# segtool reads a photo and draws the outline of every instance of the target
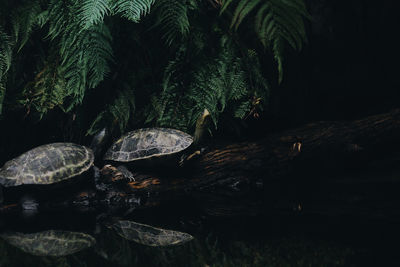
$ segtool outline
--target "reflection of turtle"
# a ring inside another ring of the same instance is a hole
[[[52,144],[42,145],[22,154],[18,157],[6,162],[0,170],[0,186],[9,187],[23,185],[43,185],[54,184],[77,176],[88,170],[93,165],[94,155],[90,148],[70,143],[54,143]]]
[[[75,253],[92,246],[96,243],[94,238],[87,234],[76,232],[50,230],[41,232],[29,234],[17,233],[4,233],[0,235],[5,240],[10,244],[21,249],[25,252],[33,255],[44,256],[63,256]]]
[[[128,240],[134,241],[140,244],[148,246],[168,246],[182,244],[186,242],[190,241],[194,238],[189,234],[181,232],[156,228],[151,226],[130,221],[121,220],[111,226],[112,229],[119,235]]]

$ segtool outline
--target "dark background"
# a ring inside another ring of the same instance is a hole
[[[398,5],[394,0],[375,1],[351,0],[347,1],[308,0],[306,2],[313,19],[308,30],[309,41],[301,53],[287,55],[285,78],[281,89],[276,90],[272,104],[274,117],[283,124],[298,124],[310,121],[321,120],[335,120],[352,119],[376,113],[386,112],[400,105],[399,96],[400,80],[398,63],[400,58],[399,46],[400,42],[398,36],[399,32],[400,18],[397,13]]]

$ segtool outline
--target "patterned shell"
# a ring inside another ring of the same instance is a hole
[[[109,227],[114,230],[119,235],[124,238],[135,242],[143,245],[157,247],[177,245],[185,243],[194,239],[191,235],[186,233],[175,231],[162,229],[143,224],[138,223],[131,221],[121,220]]]
[[[172,154],[183,150],[190,146],[193,142],[193,138],[189,135],[181,131],[167,128],[144,128],[128,133],[115,142],[107,152],[104,157],[105,160],[110,160],[122,162],[126,162]]]
[[[5,163],[3,167],[0,170],[0,183],[6,187],[27,184],[53,184],[76,176],[86,171],[93,165],[94,157],[93,153],[90,148],[71,143],[54,143],[37,147]]]
[[[10,232],[1,234],[2,238],[12,245],[19,248],[25,252],[33,255],[42,256],[62,256],[69,255],[90,247],[96,243],[95,239],[91,236],[83,233],[75,232],[51,230],[36,233],[26,234],[15,232]]]

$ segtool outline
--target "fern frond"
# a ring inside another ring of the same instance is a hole
[[[12,43],[10,39],[10,36],[5,33],[1,26],[0,27],[0,114],[1,116],[2,112],[3,103],[6,91],[5,81],[6,77],[5,76],[11,65],[12,57]]]
[[[237,52],[232,46],[232,42],[219,48],[219,54],[215,57],[205,58],[198,54],[200,61],[196,58],[190,60],[197,60],[194,66],[188,64],[189,50],[181,48],[174,59],[166,66],[163,82],[163,91],[158,95],[153,96],[150,114],[147,121],[155,121],[157,125],[178,128],[185,131],[193,128],[199,115],[203,112],[205,107],[209,110],[215,128],[217,128],[220,116],[227,113],[231,116],[243,119],[253,108],[253,99],[261,99],[266,104],[269,88],[261,73],[261,69],[256,51],[249,51],[248,55],[243,58],[237,57]]]
[[[175,0],[158,0],[155,6],[158,13],[158,20],[157,24],[160,25],[163,31],[163,39],[165,40],[166,44],[170,46],[173,42],[185,36],[189,33],[189,29],[190,25],[188,15],[188,9],[185,1]]]
[[[231,26],[237,29],[243,20],[243,19],[247,17],[247,15],[262,1],[260,0],[251,0],[247,1],[241,1],[236,8],[232,19]]]
[[[12,55],[12,44],[10,36],[0,27],[0,80],[2,80],[3,75],[7,72],[11,65]]]
[[[111,45],[112,41],[111,33],[108,28],[105,24],[101,24],[95,27],[91,27],[86,34],[86,39],[84,42],[84,57],[88,59],[87,63],[88,69],[88,88],[95,88],[104,78],[108,74],[110,70],[109,66],[109,62],[113,62],[113,53]]]
[[[53,60],[49,60],[51,61],[44,62],[44,66],[41,70],[36,76],[33,82],[29,83],[23,90],[21,99],[18,102],[24,106],[28,111],[33,110],[39,113],[40,117],[41,117],[50,110],[56,107],[62,108],[66,97],[68,96],[68,91],[64,89],[66,86],[66,82],[63,74],[58,66],[53,63],[52,64]]]
[[[162,82],[162,92],[151,97],[151,103],[148,108],[146,122],[155,121],[156,126],[167,127],[173,127],[185,131],[188,129],[188,123],[190,116],[191,109],[185,95],[185,88],[184,84],[186,79],[184,76],[186,66],[184,61],[187,51],[185,46],[181,46],[176,53],[175,58],[168,63],[164,70],[164,76]]]
[[[34,26],[39,24],[39,16],[42,12],[39,1],[31,1],[27,3],[29,4],[24,5],[20,8],[16,10],[12,17],[13,17],[12,25],[13,27],[13,35],[14,39],[17,44],[17,50],[19,51],[25,45],[29,38],[31,33]]]
[[[50,6],[49,13],[50,20],[49,31],[49,36],[55,42],[59,43],[59,58],[60,62],[59,67],[65,78],[65,88],[68,98],[64,106],[65,110],[68,111],[82,102],[86,89],[96,87],[104,78],[109,71],[108,63],[112,60],[111,34],[104,22],[95,24],[86,29],[82,28],[82,22],[76,14],[78,11],[82,12],[82,6],[72,4],[67,1],[53,1]],[[59,17],[57,13],[63,13]]]
[[[107,15],[110,11],[110,1],[112,0],[86,0],[82,1],[81,5],[78,11],[78,16],[80,16],[80,25],[83,30],[90,28],[93,25],[102,22],[105,15]]]
[[[246,76],[241,66],[240,60],[234,56],[234,51],[227,49],[222,51],[218,58],[200,68],[194,75],[193,81],[191,84],[189,95],[194,104],[195,116],[191,118],[191,125],[195,123],[196,118],[204,108],[208,108],[215,126],[216,128],[219,116],[219,115],[224,112],[227,106],[233,101],[242,99],[247,93],[247,87]]]
[[[127,89],[122,91],[118,91],[117,96],[111,104],[103,111],[98,115],[92,123],[86,134],[89,135],[93,135],[95,134],[105,127],[111,131],[116,127],[118,127],[121,135],[123,133],[130,119],[135,111],[135,99],[133,91]]]
[[[237,30],[244,20],[254,14],[254,19],[255,31],[264,46],[270,48],[278,65],[279,78],[279,82],[282,82],[283,72],[283,55],[284,43],[287,42],[293,49],[300,50],[304,42],[306,42],[306,36],[304,22],[303,20],[310,17],[307,11],[303,0],[269,0],[265,1],[257,0],[240,0],[236,6],[233,15],[231,23],[231,28]],[[223,4],[222,11],[226,10],[233,1],[227,0]]]
[[[68,1],[51,0],[49,4],[48,12],[49,30],[47,35],[52,41],[58,37],[63,33],[68,30],[73,26],[76,19],[73,13],[73,4]]]
[[[36,23],[41,29],[47,22],[48,24],[49,18],[49,11],[47,10],[45,10],[41,12],[37,15],[36,22]]]
[[[138,22],[141,18],[144,15],[148,14],[150,11],[152,5],[154,4],[155,0],[113,0],[114,3],[111,5],[111,9],[114,14],[119,14],[123,17],[134,22]]]
[[[82,102],[86,88],[94,88],[101,82],[109,71],[108,62],[112,61],[111,35],[105,24],[97,24],[84,31],[76,37],[72,37],[74,41],[70,41],[73,46],[66,49],[64,54],[61,54],[62,60],[61,68],[62,68],[67,82],[66,87],[70,95],[73,95],[73,99],[67,108],[67,111]],[[65,43],[69,43],[68,39],[72,36],[68,35],[64,37]]]

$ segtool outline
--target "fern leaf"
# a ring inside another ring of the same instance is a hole
[[[86,134],[89,135],[93,135],[95,134],[105,127],[111,131],[113,131],[115,127],[118,127],[121,135],[123,133],[130,119],[133,115],[135,111],[135,99],[134,94],[132,90],[125,90],[121,91],[118,91],[117,96],[111,104],[103,111],[98,115],[92,123]]]
[[[186,36],[189,32],[190,25],[188,15],[187,16],[188,9],[185,1],[177,0],[160,0],[156,2],[156,9],[158,12],[158,25],[162,25],[161,26],[164,33],[163,38],[169,47],[174,41],[178,40],[182,37]]]
[[[123,17],[128,19],[134,22],[138,22],[141,18],[144,15],[150,12],[151,6],[154,4],[155,0],[114,0],[114,2],[111,7],[112,12],[115,14],[119,14]]]
[[[29,110],[34,110],[39,113],[41,117],[45,114],[50,110],[56,107],[62,108],[64,102],[66,97],[68,97],[68,92],[65,88],[66,83],[63,74],[58,67],[58,66],[53,63],[52,64],[53,60],[49,60],[44,63],[44,66],[36,76],[33,82],[29,83],[24,89],[22,93],[22,98],[18,102],[24,106]]]
[[[262,92],[268,89],[260,72],[260,67],[258,61],[254,60],[244,64],[243,60],[237,57],[234,49],[229,45],[225,47],[221,47],[218,56],[214,58],[207,58],[195,65],[196,67],[189,70],[186,61],[188,51],[184,49],[179,52],[173,61],[166,67],[163,82],[163,90],[161,94],[153,97],[152,112],[147,121],[156,120],[157,124],[161,126],[175,127],[186,131],[193,128],[198,117],[202,113],[205,108],[209,110],[215,128],[217,128],[219,119],[222,114],[227,113],[242,118],[250,111],[252,98],[259,94],[268,95]],[[245,65],[252,69],[246,70]],[[190,75],[182,75],[182,73],[189,73]]]
[[[232,21],[231,27],[235,26],[235,29],[237,29],[243,20],[245,18],[246,18],[249,13],[259,4],[261,0],[248,0],[250,1],[245,1],[239,2],[239,3],[235,11]]]
[[[3,104],[4,99],[6,91],[5,82],[5,76],[11,65],[12,57],[12,44],[10,40],[10,36],[8,36],[0,26],[0,115],[2,114]]]
[[[80,24],[82,29],[84,30],[89,28],[93,25],[102,22],[105,15],[107,15],[110,11],[110,0],[84,0],[81,5],[78,11],[78,15],[80,16]]]
[[[18,52],[25,45],[28,40],[33,28],[38,22],[38,18],[42,11],[39,2],[35,1],[32,1],[18,9],[14,14],[12,23],[13,29],[13,36],[16,43],[18,43],[17,48]]]
[[[234,0],[224,0],[220,11],[220,14],[222,14],[228,7],[233,1]]]
[[[71,15],[70,10],[71,5],[70,5],[65,1],[51,0],[49,4],[48,12],[49,22],[49,30],[47,36],[48,37],[52,40],[56,39],[59,35],[60,36],[67,26]]]
[[[270,48],[278,65],[279,78],[278,79],[281,83],[283,76],[283,59],[284,39],[293,49],[300,50],[304,42],[306,42],[306,34],[303,20],[310,17],[307,11],[303,0],[270,0],[266,1],[254,0],[239,0],[234,10],[231,25],[236,31],[246,17],[250,17],[254,13],[254,19],[255,31],[263,45]],[[225,2],[222,10],[226,10],[227,6],[233,2],[229,0]]]
[[[109,66],[109,62],[113,62],[113,53],[111,45],[112,39],[111,33],[106,25],[102,24],[95,27],[93,27],[87,32],[84,50],[84,57],[90,59],[87,61],[88,71],[88,88],[95,88],[104,78],[108,74],[110,70]]]
[[[95,24],[86,29],[82,29],[81,22],[76,14],[78,10],[82,11],[82,7],[67,1],[52,1],[49,10],[50,23],[49,28],[49,37],[55,42],[59,43],[59,55],[58,59],[60,62],[58,66],[60,72],[63,73],[65,81],[65,102],[63,106],[65,111],[69,111],[74,107],[82,102],[87,88],[94,88],[101,82],[109,71],[108,63],[112,61],[111,34],[104,22]],[[62,13],[59,17],[58,13]]]
[[[12,55],[12,44],[9,36],[5,33],[3,29],[0,26],[0,80],[1,80],[3,76],[9,69],[11,65]]]

